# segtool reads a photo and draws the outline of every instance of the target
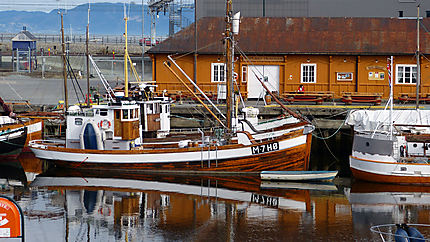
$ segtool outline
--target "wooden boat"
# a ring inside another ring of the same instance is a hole
[[[19,155],[19,154],[24,146],[27,136],[27,129],[26,127],[22,127],[17,129],[1,131],[0,134],[0,155],[3,156],[8,156]]]
[[[6,103],[0,97],[0,104],[3,108],[5,115],[0,117],[0,156],[17,156],[28,144],[30,140],[42,138],[42,131],[43,123],[41,119],[19,119],[15,118],[14,119],[15,115]]]
[[[121,100],[112,95],[108,104],[102,105],[94,105],[86,110],[78,107],[69,108],[66,119],[67,127],[65,141],[60,143],[52,141],[32,141],[30,146],[36,157],[48,160],[56,166],[78,169],[109,170],[124,169],[165,172],[177,172],[253,174],[257,175],[264,170],[308,170],[312,133],[314,127],[305,118],[287,109],[288,114],[261,123],[258,118],[258,109],[249,107],[241,109],[242,113],[235,112],[232,92],[227,93],[227,115],[225,123],[207,107],[208,112],[213,114],[213,119],[219,122],[220,126],[205,130],[201,129],[183,132],[170,132],[170,101],[164,98],[151,100],[147,92],[151,86],[141,82],[137,100],[128,100],[127,77],[126,82],[124,94],[125,98]],[[233,76],[232,65],[227,65],[228,84],[233,85]],[[233,64],[232,39],[226,38],[229,48],[226,48]],[[172,68],[175,63],[171,57],[165,65],[182,81]],[[107,88],[108,93],[112,94],[111,88]],[[125,58],[128,61],[126,45]],[[206,108],[205,103],[196,96]],[[235,37],[229,31],[228,36]],[[214,109],[219,110],[214,104]],[[225,117],[221,112],[220,116]]]
[[[339,171],[262,171],[260,174],[261,179],[264,180],[272,180],[293,181],[329,181],[333,180],[336,176],[338,172]]]

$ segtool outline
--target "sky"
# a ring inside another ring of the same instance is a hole
[[[118,3],[132,3],[141,4],[143,0],[0,0],[0,11],[14,10],[25,11],[41,11],[48,12],[54,9],[63,8],[69,9],[81,4],[101,2]],[[149,0],[145,0],[143,2],[145,3]]]

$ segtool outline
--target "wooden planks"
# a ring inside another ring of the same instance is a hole
[[[349,92],[345,92],[342,96],[341,101],[347,104],[358,103],[372,103],[376,105],[380,105],[381,103],[382,94],[380,93],[367,93]]]

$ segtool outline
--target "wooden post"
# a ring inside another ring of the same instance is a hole
[[[233,60],[234,56],[233,51],[233,44],[232,21],[232,0],[226,0],[226,14],[225,19],[226,23],[225,38],[226,60],[226,100],[227,112],[226,116],[228,133],[231,131],[232,127],[233,108],[232,107],[234,102],[233,100],[233,90],[232,92],[233,86]]]
[[[127,22],[128,18],[127,18],[125,10],[124,11],[125,29],[125,34],[124,32],[125,38],[125,43],[124,60],[124,86],[125,84],[124,93],[124,97],[127,98],[128,98],[128,48],[127,31]]]
[[[63,17],[63,13],[61,13],[61,38],[62,48],[63,66],[63,71],[64,89],[64,98],[65,98],[64,102],[65,104],[63,109],[65,113],[67,111],[68,103],[68,98],[67,81],[67,77],[66,62],[66,58],[65,45],[64,36]]]
[[[333,62],[333,60],[332,56],[329,56],[329,60],[328,73],[328,91],[332,91],[332,74],[333,68],[332,69]]]
[[[355,92],[358,92],[359,90],[359,72],[360,60],[360,56],[357,55],[356,58],[356,63],[355,70],[356,68],[355,83]]]

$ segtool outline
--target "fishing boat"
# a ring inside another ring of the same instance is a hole
[[[419,110],[420,62],[419,43],[417,49],[417,64],[416,75],[412,74],[416,80],[416,108],[411,110],[403,109],[393,109],[393,57],[389,58],[387,62],[387,67],[390,84],[390,97],[384,110],[354,110],[350,112],[347,118],[346,123],[352,126],[354,131],[354,138],[351,157],[350,155],[350,168],[355,178],[374,182],[393,183],[403,183],[430,184],[430,162],[429,164],[430,152],[428,151],[430,140],[430,114],[429,110]],[[417,20],[419,24],[419,18]]]
[[[42,132],[43,122],[41,119],[17,118],[8,105],[0,97],[0,104],[3,108],[4,115],[0,117],[0,156],[18,156],[22,150],[26,148],[30,140],[36,140],[42,138]]]
[[[238,113],[235,103],[236,98],[233,93],[233,55],[234,37],[231,1],[227,1],[227,27],[225,33],[227,64],[227,112],[224,116],[214,104],[212,108],[218,111],[217,116],[196,94],[195,96],[219,124],[219,126],[191,131],[173,132],[170,128],[170,100],[163,98],[152,98],[148,91],[152,84],[139,82],[140,91],[129,97],[128,78],[126,73],[125,78],[124,98],[119,98],[111,89],[107,88],[110,100],[109,104],[95,105],[85,109],[74,106],[68,109],[66,117],[67,128],[65,140],[61,142],[44,140],[32,141],[30,146],[36,157],[47,160],[55,166],[88,170],[112,170],[123,169],[156,172],[253,174],[258,176],[261,171],[308,170],[313,125],[303,117],[289,110],[278,101],[286,110],[286,114],[271,120],[259,121],[257,108],[247,107],[241,109],[242,113]],[[173,67],[177,64],[170,58],[164,65],[174,73]],[[125,52],[125,71],[129,60],[126,39]],[[127,29],[127,17],[124,23]]]
[[[355,178],[369,181],[389,183],[409,183],[430,184],[430,166],[429,161],[430,153],[428,149],[430,141],[430,110],[358,110],[351,113],[348,118],[347,123],[353,126],[354,132],[354,138],[351,157],[350,155],[350,168]],[[390,115],[392,115],[392,121],[390,121]]]

